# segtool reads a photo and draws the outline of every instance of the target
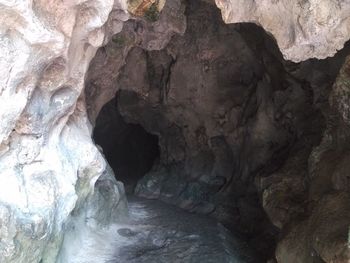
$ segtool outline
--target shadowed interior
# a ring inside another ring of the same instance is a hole
[[[149,133],[139,124],[135,124],[127,123],[120,114],[117,106],[116,99],[113,99],[105,105],[98,116],[95,127],[93,137],[96,143],[101,146],[108,162],[112,168],[115,174],[117,179],[123,182],[128,192],[132,191],[139,179],[152,168],[154,162],[159,158],[158,137]]]

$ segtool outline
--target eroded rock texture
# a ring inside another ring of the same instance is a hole
[[[349,262],[349,178],[348,174],[349,130],[349,59],[344,65],[335,83],[331,88],[347,50],[333,59],[292,64],[283,61],[273,41],[260,29],[251,25],[225,25],[213,1],[134,1],[135,6],[117,0],[77,1],[0,1],[0,71],[3,77],[0,81],[0,258],[3,263],[71,262],[86,231],[113,223],[125,214],[126,204],[123,186],[115,180],[113,172],[91,140],[91,129],[87,112],[93,125],[102,107],[117,94],[118,110],[127,122],[140,124],[150,133],[159,137],[160,157],[148,174],[139,181],[135,190],[138,195],[150,198],[157,198],[185,209],[214,216],[233,230],[240,231],[252,247],[258,250],[263,258],[271,256],[276,233],[280,233],[275,256],[279,262]],[[255,22],[273,34],[285,58],[298,61],[313,57],[322,58],[335,54],[349,37],[349,1],[331,0],[290,1],[265,1],[217,0],[216,4],[221,8],[225,22]],[[127,10],[137,16],[130,22]],[[87,77],[86,70],[95,55]],[[81,94],[86,80],[86,92]]]
[[[95,123],[97,116],[104,104],[111,100],[120,86],[115,84],[129,52],[135,46],[139,46],[146,50],[160,50],[164,48],[175,34],[183,34],[186,28],[186,20],[184,14],[185,7],[181,0],[175,0],[173,1],[168,1],[161,13],[161,15],[157,21],[150,20],[146,17],[142,16],[128,21],[124,24],[122,32],[113,36],[111,41],[105,46],[98,50],[88,73],[86,94],[87,108],[91,122]],[[141,62],[131,66],[136,69],[132,72],[136,79],[139,73],[137,67],[142,66],[143,61],[139,61]],[[142,85],[140,78],[139,85]]]
[[[261,253],[261,258],[273,257],[274,241],[278,242],[276,257],[279,262],[344,262],[348,255],[347,237],[349,221],[345,206],[348,197],[346,188],[346,159],[342,150],[336,150],[338,154],[322,157],[334,160],[333,167],[318,158],[329,152],[324,148],[329,146],[328,131],[334,120],[333,107],[342,110],[343,119],[347,118],[346,85],[336,88],[337,96],[332,95],[332,107],[329,107],[328,99],[332,86],[348,51],[347,47],[333,58],[322,61],[310,60],[297,64],[285,62],[273,40],[261,29],[251,24],[225,25],[222,20],[220,14],[211,1],[168,1],[156,22],[141,18],[125,23],[122,33],[114,36],[112,41],[98,52],[90,67],[86,91],[89,115],[93,123],[103,105],[116,95],[117,105],[115,109],[127,122],[141,125],[150,133],[159,137],[160,159],[138,183],[134,193],[142,197],[159,199],[191,211],[208,214],[217,218],[232,230],[242,233],[252,246]],[[296,55],[297,43],[289,49],[282,49],[284,55],[297,61],[312,56],[322,57],[330,54],[331,46],[327,44],[328,49],[317,54],[302,48]],[[346,126],[340,125],[342,132],[336,136],[344,139],[347,130]],[[313,175],[320,165],[325,168],[318,177]],[[330,229],[332,219],[339,228]],[[343,192],[331,193],[335,189]]]
[[[349,169],[348,157],[349,145],[349,121],[348,117],[349,111],[349,83],[350,78],[349,65],[349,58],[348,56],[339,74],[329,96],[329,104],[324,105],[322,108],[327,120],[327,128],[324,133],[320,144],[316,147],[314,147],[309,157],[307,179],[308,190],[302,207],[306,210],[300,216],[289,221],[289,224],[276,250],[276,256],[279,262],[348,262],[350,258],[349,229],[350,220]],[[284,197],[291,196],[290,188],[285,188],[284,193]]]
[[[123,187],[116,182],[111,169],[107,169],[104,158],[91,141],[89,122],[86,116],[85,103],[81,93],[84,86],[84,77],[89,64],[97,49],[105,39],[105,31],[116,33],[126,15],[124,3],[109,0],[97,1],[5,1],[0,1],[0,71],[2,77],[0,81],[0,141],[1,145],[0,170],[0,261],[14,263],[55,262],[60,251],[64,254],[61,262],[69,262],[69,253],[64,253],[61,242],[69,243],[67,233],[73,228],[77,230],[87,223],[91,226],[107,225],[117,217],[122,215],[125,205]],[[119,16],[109,15],[113,9]],[[78,218],[82,219],[82,224],[78,224]],[[77,234],[71,238],[80,238]],[[104,25],[109,20],[110,24]]]
[[[274,36],[283,54],[286,59],[298,62],[312,57],[319,58],[325,58],[333,55],[342,48],[344,44],[350,37],[350,19],[349,15],[350,7],[350,2],[341,0],[298,0],[294,1],[286,0],[273,0],[265,1],[243,0],[215,0],[217,6],[221,9],[223,18],[225,22],[230,23],[251,22],[260,25]]]

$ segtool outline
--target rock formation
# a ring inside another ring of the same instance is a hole
[[[350,74],[349,67],[350,57],[347,58],[332,88],[329,98],[329,105],[324,105],[323,110],[327,120],[327,127],[323,135],[321,143],[316,147],[314,147],[310,155],[306,177],[308,187],[307,195],[304,199],[304,210],[303,217],[295,218],[289,222],[288,230],[283,235],[283,237],[276,250],[276,257],[279,262],[315,262],[316,259],[320,262],[348,262],[350,258],[349,228],[350,220],[350,208],[349,203],[350,199],[349,190],[349,164],[347,161],[349,148],[349,102],[348,98],[349,94],[349,87]]]
[[[281,51],[286,59],[297,62],[305,60],[309,58],[325,58],[333,55],[342,48],[344,44],[350,37],[350,16],[349,18],[350,5],[349,1],[335,0],[299,0],[295,1],[285,0],[256,1],[252,0],[215,0],[218,7],[221,9],[223,18],[226,23],[252,22],[260,25],[275,37]]]
[[[97,49],[105,40],[105,32],[119,32],[122,21],[128,17],[125,4],[112,1],[24,1],[0,1],[0,41],[1,45],[0,68],[3,77],[0,82],[1,120],[0,136],[1,144],[0,177],[0,261],[14,263],[55,262],[63,242],[67,244],[66,234],[73,228],[80,229],[79,218],[90,218],[88,224],[92,226],[107,224],[117,216],[122,216],[125,206],[123,187],[115,181],[111,168],[106,170],[106,162],[91,140],[91,128],[87,118],[83,93],[85,73]],[[64,255],[67,260],[61,262],[69,262],[69,255]]]
[[[323,143],[322,137],[328,122],[328,96],[349,48],[344,49],[333,58],[323,61],[311,60],[297,64],[284,61],[273,40],[261,29],[251,24],[225,25],[221,20],[220,15],[211,2],[198,1],[185,3],[186,24],[181,16],[184,8],[171,2],[180,11],[178,16],[170,16],[170,1],[166,4],[157,22],[142,17],[126,23],[121,33],[115,36],[113,41],[98,52],[90,67],[86,90],[89,115],[93,123],[100,108],[116,93],[115,111],[122,115],[127,123],[140,124],[150,133],[159,137],[160,159],[138,183],[134,193],[147,198],[159,199],[191,211],[208,214],[217,218],[232,230],[239,231],[249,240],[250,244],[262,253],[261,257],[271,256],[274,242],[281,237],[276,254],[277,259],[283,263],[290,253],[290,262],[310,262],[314,259],[327,261],[338,257],[336,249],[344,245],[344,239],[335,240],[334,249],[324,256],[322,251],[298,242],[313,231],[306,226],[309,219],[300,225],[306,229],[296,230],[291,226],[298,223],[300,218],[318,218],[317,202],[321,202],[322,194],[312,201],[309,193],[320,186],[310,179],[312,161],[308,156],[318,156],[317,150]],[[160,33],[150,48],[147,35],[153,36],[162,23],[175,30]],[[347,236],[346,217],[339,222],[340,232]],[[288,235],[298,231],[298,239],[290,240]],[[346,195],[341,194],[339,200],[345,204]],[[296,258],[291,255],[304,255],[311,257]],[[336,220],[325,215],[324,220]],[[300,55],[305,56],[317,56],[310,53]],[[294,61],[302,58],[294,56]]]
[[[273,258],[279,262],[348,262],[349,256],[349,157],[350,93],[349,47],[339,51],[350,37],[350,3],[346,0],[272,1],[234,0],[198,1],[106,0],[88,1],[0,0],[0,68],[3,78],[0,82],[0,261],[6,263],[71,262],[85,232],[115,223],[128,213],[123,185],[115,180],[114,173],[101,152],[91,139],[92,131],[102,107],[114,98],[117,104],[114,109],[127,123],[140,125],[148,132],[158,137],[160,156],[151,169],[137,184],[134,192],[143,197],[160,199],[188,210],[213,216],[234,231],[239,232],[264,259]],[[335,56],[322,61],[306,59]],[[262,27],[251,24],[229,24],[241,22],[252,22]],[[285,61],[282,57],[297,62],[308,60],[297,64]],[[264,30],[273,35],[277,43]]]

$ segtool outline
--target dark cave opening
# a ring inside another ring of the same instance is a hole
[[[128,193],[132,192],[138,180],[144,176],[149,171],[150,171],[155,161],[159,159],[160,152],[158,144],[158,137],[149,133],[139,124],[127,123],[119,112],[116,97],[103,106],[96,120],[96,125],[93,133],[93,137],[96,143],[102,147],[105,156],[109,164],[115,173],[116,179],[122,181]]]

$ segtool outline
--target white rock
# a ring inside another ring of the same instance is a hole
[[[2,76],[0,80],[0,142],[1,146],[0,169],[0,263],[14,263],[55,262],[65,236],[77,218],[92,217],[94,229],[103,224],[108,224],[117,218],[111,216],[111,211],[122,214],[126,208],[123,189],[112,177],[110,170],[106,171],[106,162],[91,140],[91,129],[85,113],[85,104],[81,95],[84,85],[85,73],[98,47],[104,43],[106,30],[111,31],[106,25],[113,8],[126,10],[126,1],[100,0],[95,1],[77,0],[68,1],[44,0],[33,1],[27,0],[0,0],[0,72]],[[95,187],[105,187],[100,191],[108,191],[109,200],[101,198],[99,191],[94,191],[95,183],[102,176],[107,183]],[[126,13],[121,12],[123,21]]]
[[[305,60],[309,58],[318,58],[320,59],[332,56],[343,47],[344,43],[350,38],[350,1],[332,0],[299,0],[295,1],[287,0],[215,0],[218,7],[221,9],[223,18],[226,23],[232,23],[249,22],[261,25],[264,29],[275,37],[280,48],[285,58],[297,62]]]

